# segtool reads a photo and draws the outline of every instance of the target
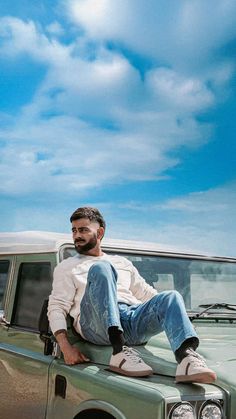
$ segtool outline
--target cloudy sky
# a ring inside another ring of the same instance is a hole
[[[108,222],[107,237],[146,240],[172,246],[212,253],[236,256],[236,149],[235,144],[236,122],[235,114],[236,92],[236,0],[80,0],[0,0],[0,184],[1,206],[0,231],[40,230],[70,232],[69,216],[77,207],[85,205],[98,206]]]

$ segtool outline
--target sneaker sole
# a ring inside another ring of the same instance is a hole
[[[120,368],[113,366],[109,366],[109,369],[112,371],[122,375],[133,377],[140,377],[149,376],[153,374],[153,371],[148,370],[140,371],[126,371]]]
[[[178,383],[188,382],[201,383],[210,384],[216,381],[217,377],[215,373],[213,372],[204,372],[206,373],[202,373],[190,375],[186,376],[187,375],[182,375],[176,376],[176,378],[175,382]]]

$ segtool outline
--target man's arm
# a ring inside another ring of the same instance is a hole
[[[72,365],[83,362],[89,361],[78,349],[70,344],[67,335],[67,327],[66,318],[74,301],[76,290],[71,273],[70,269],[65,269],[63,262],[55,267],[54,274],[53,285],[51,294],[49,298],[48,311],[48,316],[51,329],[64,356],[65,363],[68,365]]]
[[[83,354],[78,350],[78,348],[71,345],[68,339],[66,330],[59,330],[54,333],[54,335],[57,341],[64,356],[65,363],[68,365],[72,365],[85,362],[89,362],[90,360]]]
[[[143,302],[145,302],[149,300],[154,296],[158,294],[157,290],[155,289],[145,281],[145,280],[139,273],[135,266],[133,264],[132,269],[131,280],[131,284],[130,288],[134,295],[137,299]]]

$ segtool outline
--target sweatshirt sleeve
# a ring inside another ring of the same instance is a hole
[[[74,298],[76,290],[74,283],[72,274],[70,269],[65,269],[64,263],[60,263],[62,264],[57,265],[54,271],[52,289],[51,295],[49,296],[48,313],[49,324],[53,334],[57,331],[62,329],[67,330],[67,325],[66,318],[74,302]]]
[[[135,266],[132,264],[131,280],[131,284],[130,288],[134,296],[139,300],[143,302],[145,302],[149,300],[154,296],[158,294],[157,290],[148,284],[145,280],[139,273]]]

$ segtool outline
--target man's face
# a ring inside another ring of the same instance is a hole
[[[84,218],[78,220],[72,221],[72,233],[76,251],[80,254],[94,254],[100,247],[100,241],[104,233],[103,228],[96,222],[91,222],[88,218]]]

